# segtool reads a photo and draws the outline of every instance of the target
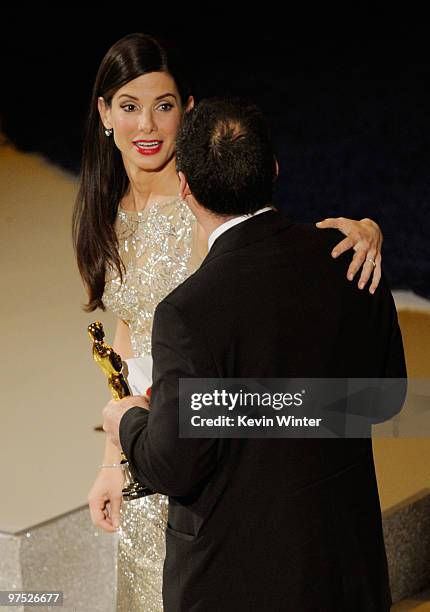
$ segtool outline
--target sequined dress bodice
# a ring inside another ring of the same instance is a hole
[[[128,324],[134,360],[146,363],[151,360],[151,337],[154,312],[157,304],[199,267],[204,256],[198,248],[197,222],[187,204],[179,196],[147,206],[143,211],[128,211],[119,206],[115,223],[119,254],[126,269],[122,284],[118,272],[109,267],[106,271],[103,298],[104,305]],[[118,534],[117,575],[117,595],[116,612],[162,612],[162,576],[165,553],[165,530],[168,514],[168,498],[158,493],[121,504],[121,524]],[[131,381],[137,387],[141,380]]]
[[[179,196],[163,202],[149,205],[142,211],[128,211],[119,206],[115,223],[115,229],[119,244],[119,253],[127,271],[121,285],[118,272],[109,267],[106,272],[103,302],[117,317],[128,323],[134,357],[151,354],[151,339],[153,316],[157,304],[199,267],[203,257],[198,254],[197,241],[197,221],[186,203]]]

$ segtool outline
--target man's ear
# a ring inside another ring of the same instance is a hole
[[[277,179],[279,175],[279,165],[276,156],[274,156],[274,163],[275,167],[274,169],[275,173],[273,178],[273,182],[275,182]]]
[[[110,129],[112,128],[111,121],[111,113],[110,109],[101,95],[99,98],[98,96],[98,110],[103,124],[106,129]]]
[[[187,103],[184,110],[186,112],[192,109],[195,105],[195,101],[193,96],[191,94],[188,99]]]
[[[192,195],[189,187],[188,182],[186,177],[182,171],[179,171],[178,174],[180,181],[179,195],[182,200],[186,200],[186,196]]]

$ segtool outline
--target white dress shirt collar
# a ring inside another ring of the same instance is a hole
[[[253,217],[255,215],[262,213],[266,211],[273,210],[273,207],[269,206],[260,209],[253,213],[250,213],[233,218],[223,223],[219,226],[209,235],[208,240],[208,252],[209,252],[213,244],[218,237],[224,232],[231,227]]]

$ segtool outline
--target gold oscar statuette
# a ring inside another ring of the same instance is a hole
[[[120,355],[104,342],[104,332],[102,322],[96,321],[88,326],[88,333],[93,342],[92,355],[94,360],[108,379],[108,385],[114,399],[118,400],[127,396],[132,395],[126,379],[122,373],[123,367],[123,363]],[[125,476],[125,486],[122,491],[124,501],[128,501],[152,494],[153,490],[133,479],[126,456],[121,450],[121,462]],[[104,430],[97,426],[97,430]]]

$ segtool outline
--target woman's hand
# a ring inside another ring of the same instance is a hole
[[[94,525],[108,532],[115,532],[120,524],[120,511],[122,503],[122,490],[124,486],[125,478],[123,469],[118,467],[101,468],[95,481],[87,496],[90,512],[91,520]]]
[[[349,280],[353,279],[358,270],[362,267],[361,274],[358,283],[359,288],[363,289],[372,274],[372,281],[368,291],[373,294],[379,284],[381,277],[381,250],[383,238],[382,233],[377,223],[372,220],[367,218],[357,221],[341,217],[337,218],[328,218],[315,224],[319,228],[334,228],[340,230],[346,237],[333,248],[332,256],[336,257],[348,250],[352,248],[355,252],[350,265],[348,269],[347,276]]]

